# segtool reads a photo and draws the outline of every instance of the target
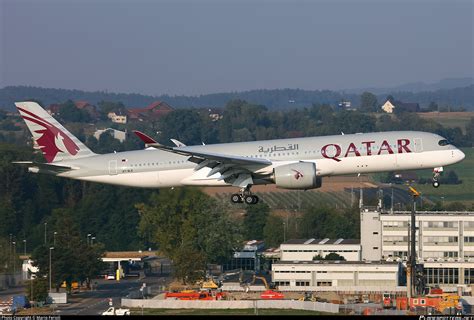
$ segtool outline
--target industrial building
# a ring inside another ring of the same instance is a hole
[[[233,258],[223,265],[223,271],[233,270],[237,269],[246,270],[252,270],[256,272],[260,271],[260,256],[261,256],[265,246],[264,241],[251,240],[244,242],[242,249],[239,251],[234,252]]]
[[[275,262],[272,266],[272,278],[275,283],[281,290],[294,289],[316,291],[322,287],[338,287],[338,290],[354,290],[357,286],[360,291],[373,291],[377,288],[383,287],[385,291],[401,291],[400,286],[403,281],[399,263],[382,261],[377,262],[316,260],[314,261],[283,261]]]
[[[408,259],[410,211],[386,212],[379,209],[362,208],[361,213],[361,240],[347,239],[292,239],[280,245],[280,261],[275,261],[272,266],[272,279],[278,284],[294,288],[304,286],[309,290],[324,286],[383,287],[398,287],[406,285],[404,266]],[[460,287],[468,291],[474,286],[474,212],[430,212],[422,211],[416,213],[416,242],[417,264],[423,264],[426,286],[439,286],[447,291],[455,291]],[[343,256],[346,261],[313,261],[314,256],[319,255],[323,258],[332,251]]]
[[[474,212],[430,211],[417,211],[415,218],[417,231],[416,238],[416,246],[417,262],[424,265],[424,273],[426,277],[427,285],[439,285],[451,291],[458,286],[467,286],[474,285]],[[410,212],[405,211],[393,212],[384,212],[380,210],[362,209],[361,214],[361,236],[362,260],[371,261],[406,261],[408,257],[408,234],[410,219]]]
[[[286,261],[291,261],[295,260],[300,261],[312,261],[314,257],[319,255],[323,258],[330,253],[335,253],[343,257],[348,261],[361,261],[361,249],[360,240],[356,239],[331,239],[327,238],[323,239],[312,239],[292,239],[285,242],[280,245],[281,256],[281,260]]]

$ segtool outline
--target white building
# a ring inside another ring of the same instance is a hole
[[[107,133],[111,134],[112,137],[118,140],[123,143],[126,139],[126,132],[118,130],[112,128],[109,128],[105,129],[97,129],[93,135],[98,141],[102,134],[107,132]]]
[[[474,262],[474,212],[428,212],[418,211],[415,218],[417,230],[416,244],[417,258],[427,261],[448,261],[451,257],[451,261],[459,261]],[[407,260],[408,252],[409,224],[411,217],[410,212],[400,212],[388,213],[366,209],[361,212],[361,234],[362,260],[374,261],[399,258]]]
[[[383,287],[390,287],[397,292],[404,276],[400,262],[405,266],[408,259],[410,212],[382,212],[378,210],[362,209],[361,214],[361,241],[350,239],[302,239],[290,240],[280,245],[281,260],[272,263],[272,280],[287,290],[320,290],[323,286],[343,287],[355,291],[373,290],[384,291]],[[474,212],[429,212],[417,211],[416,216],[416,239],[417,263],[423,264],[426,286],[439,286],[446,291],[456,291],[460,285],[467,291],[474,287]],[[317,255],[325,256],[333,251],[343,257],[348,261],[313,261],[313,257]]]
[[[361,248],[360,241],[356,239],[331,239],[327,238],[323,239],[313,239],[291,239],[280,245],[281,259],[283,261],[312,261],[315,256],[319,255],[323,258],[330,253],[335,253],[344,257],[345,260],[350,261],[361,261]]]
[[[416,236],[416,251],[418,262],[424,264],[427,285],[439,285],[451,291],[456,285],[467,286],[474,285],[474,212],[429,212],[417,211],[415,216]],[[361,213],[361,236],[362,260],[371,261],[406,261],[408,257],[410,212],[397,212],[391,213],[364,209]]]
[[[317,291],[324,287],[337,287],[337,290],[360,291],[403,291],[399,286],[399,264],[395,262],[388,262],[384,261],[378,262],[332,261],[318,260],[316,261],[281,261],[275,262],[272,266],[272,279],[280,289]]]
[[[114,123],[126,124],[127,122],[127,116],[125,115],[118,115],[114,112],[109,112],[108,115],[107,115],[110,120]]]
[[[395,108],[395,107],[388,99],[381,107],[384,112],[389,113],[393,113]]]
[[[35,273],[39,271],[38,267],[33,266],[33,261],[30,259],[26,259],[28,260],[23,260],[22,267],[22,279],[24,280],[28,280],[36,277],[35,274]]]

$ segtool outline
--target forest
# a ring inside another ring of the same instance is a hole
[[[325,104],[336,105],[342,101],[350,101],[354,107],[358,107],[360,103],[360,94],[352,92],[325,90],[281,89],[263,89],[247,91],[205,94],[196,96],[174,95],[160,95],[154,96],[138,94],[128,94],[104,92],[103,91],[91,92],[76,90],[45,88],[26,86],[9,86],[0,89],[0,109],[14,111],[14,102],[32,99],[39,101],[46,105],[54,103],[61,103],[69,99],[76,100],[83,100],[96,105],[101,101],[121,102],[129,108],[136,108],[143,107],[157,100],[166,102],[175,108],[224,108],[229,101],[238,99],[247,101],[253,104],[263,105],[272,110],[287,110],[306,107],[315,104]],[[392,95],[401,101],[419,103],[421,107],[427,107],[431,102],[438,103],[441,107],[462,108],[469,110],[474,110],[474,84],[453,88],[439,89],[427,91],[414,91],[404,90],[388,91],[376,94],[380,104],[384,103],[387,96]]]

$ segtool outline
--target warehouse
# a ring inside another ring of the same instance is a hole
[[[349,291],[357,288],[365,288],[360,291],[371,291],[383,287],[387,290],[391,289],[395,290],[401,284],[399,263],[393,262],[385,262],[334,261],[315,260],[317,261],[281,261],[275,262],[272,266],[272,278],[275,283],[281,290],[290,289],[309,290],[317,290],[321,287],[338,287],[338,291],[345,288]]]

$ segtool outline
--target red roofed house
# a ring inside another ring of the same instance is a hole
[[[99,117],[99,114],[95,106],[91,104],[86,101],[75,101],[74,103],[75,105],[78,109],[87,111],[91,116],[94,119]]]
[[[84,110],[88,112],[93,119],[98,119],[99,115],[95,106],[91,104],[86,101],[78,101],[74,102],[74,104],[77,109]],[[62,106],[62,104],[52,104],[50,105],[49,105],[47,109],[46,109],[48,113],[54,116],[55,115],[60,115],[60,111]]]
[[[49,114],[53,116],[55,115],[59,115],[60,114],[60,110],[61,106],[60,104],[53,104],[49,105],[47,109],[46,109]]]
[[[130,120],[142,121],[147,120],[156,120],[169,113],[175,110],[165,102],[159,101],[155,101],[148,106],[144,108],[128,109],[128,115]]]

